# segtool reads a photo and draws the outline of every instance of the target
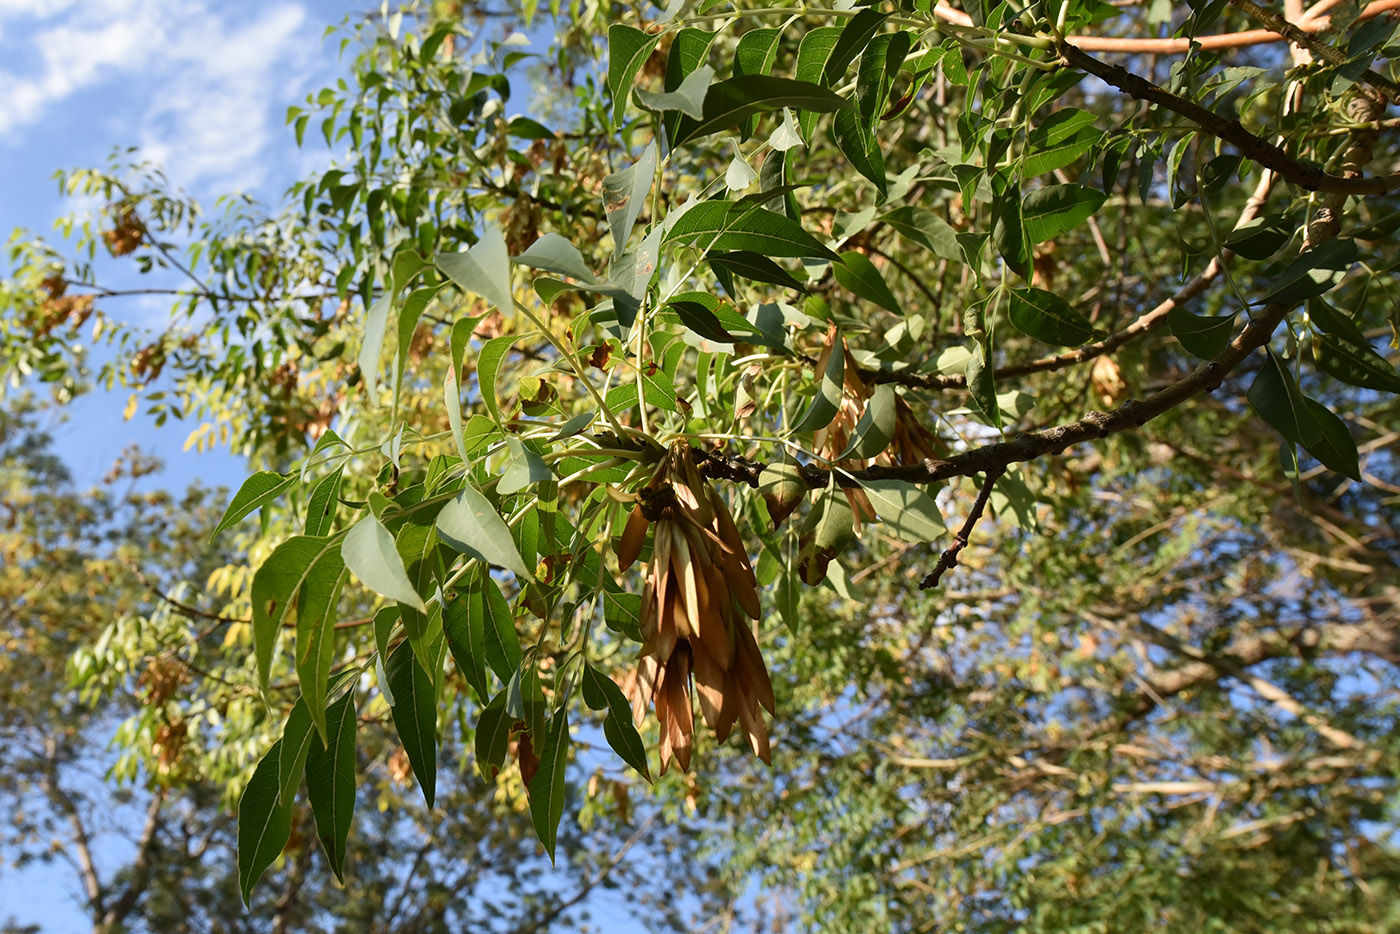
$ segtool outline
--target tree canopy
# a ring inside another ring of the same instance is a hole
[[[1395,1],[1298,3],[908,2],[820,7],[675,0],[666,6],[556,2],[495,9],[455,1],[407,5],[341,27],[351,75],[287,111],[299,144],[329,147],[333,165],[295,184],[275,211],[235,198],[213,219],[144,163],[65,173],[67,191],[100,197],[105,214],[58,247],[26,234],[13,240],[0,354],[16,379],[49,382],[60,402],[96,383],[130,392],[129,415],[188,423],[191,443],[245,454],[251,474],[216,520],[164,527],[129,556],[147,595],[71,638],[71,677],[97,715],[123,719],[114,776],[152,788],[219,789],[238,815],[224,880],[258,911],[271,867],[295,903],[317,838],[319,918],[355,916],[329,895],[332,875],[360,897],[397,873],[449,891],[448,849],[492,840],[518,902],[461,909],[518,931],[558,924],[600,879],[590,851],[672,923],[898,930],[1372,930],[1396,923],[1397,601],[1397,165]],[[163,329],[124,322],[109,270],[130,264],[175,303]],[[398,819],[433,827],[411,865],[366,840],[393,841]],[[360,909],[396,930],[434,930],[386,899]],[[68,705],[50,671],[18,675],[50,686],[25,703]],[[36,558],[7,563],[21,593]],[[641,840],[655,875],[622,859]],[[24,620],[56,617],[24,599]],[[83,339],[104,342],[95,372]]]

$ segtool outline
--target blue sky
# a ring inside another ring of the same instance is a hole
[[[115,147],[138,146],[145,157],[162,163],[169,177],[208,207],[218,195],[240,189],[272,204],[291,181],[329,158],[321,147],[298,150],[284,119],[287,108],[340,72],[337,40],[322,43],[326,26],[368,5],[337,0],[215,2],[211,0],[0,0],[0,181],[0,232],[23,226],[54,240],[53,220],[80,205],[62,200],[52,176],[56,169],[102,165]],[[69,422],[55,430],[59,448],[81,484],[96,482],[126,445],[135,442],[166,459],[167,471],[156,482],[178,487],[194,479],[234,486],[247,474],[239,460],[222,451],[200,455],[181,451],[190,425],[171,424],[157,431],[143,416],[124,421],[125,393],[92,393],[71,406]],[[0,918],[40,924],[47,933],[88,929],[75,900],[79,890],[72,870],[61,861],[17,872],[0,862]],[[107,870],[126,847],[117,833],[99,839],[98,858]],[[148,308],[123,306],[110,309],[121,317],[165,311],[163,299]]]
[[[219,194],[242,190],[269,204],[295,179],[328,159],[326,150],[312,145],[299,151],[284,121],[286,109],[341,72],[337,39],[322,42],[326,26],[376,4],[331,0],[215,2],[211,0],[0,0],[0,149],[0,232],[21,226],[54,239],[53,221],[63,213],[95,207],[61,199],[52,176],[56,169],[103,165],[115,147],[137,146],[142,156],[162,164],[171,180],[209,208]],[[159,481],[177,488],[198,477],[211,484],[237,485],[246,474],[238,460],[221,451],[200,455],[181,451],[191,425],[171,424],[158,431],[140,417],[123,420],[124,393],[93,393],[70,408],[68,423],[55,430],[59,449],[82,484],[97,480],[132,441],[166,459],[167,471]],[[165,300],[124,299],[109,310],[121,318],[161,315],[169,305]]]

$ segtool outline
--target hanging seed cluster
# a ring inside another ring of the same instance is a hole
[[[646,572],[641,614],[642,650],[637,669],[628,675],[623,686],[639,727],[651,705],[660,725],[660,762],[663,775],[673,760],[684,770],[689,768],[694,730],[692,694],[697,695],[704,720],[722,743],[738,722],[756,756],[770,763],[769,739],[761,708],[772,714],[776,708],[771,683],[757,644],[752,621],[760,616],[757,581],[734,522],[723,500],[698,472],[689,446],[681,443],[670,450],[629,516],[617,553],[623,570],[638,559],[650,528],[654,544]]]

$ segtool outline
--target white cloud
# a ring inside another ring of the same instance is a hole
[[[299,99],[317,70],[327,68],[329,56],[321,54],[321,24],[311,22],[302,4],[269,1],[230,5],[212,0],[95,0],[38,4],[43,12],[34,14],[32,0],[0,0],[0,23],[23,30],[19,45],[29,50],[28,63],[13,55],[0,77],[0,142],[19,143],[22,129],[66,112],[102,109],[86,126],[115,145],[140,144],[143,156],[163,164],[174,182],[196,188],[257,188],[267,177],[266,151],[280,133],[286,106]],[[6,46],[16,46],[15,35],[6,35]]]

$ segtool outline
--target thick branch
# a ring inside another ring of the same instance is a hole
[[[1238,121],[1225,118],[1194,102],[1172,93],[1121,67],[1098,60],[1072,45],[1063,42],[1058,50],[1068,65],[1095,76],[1135,98],[1166,108],[1193,122],[1206,132],[1234,146],[1253,161],[1276,172],[1283,178],[1302,188],[1313,191],[1349,194],[1386,194],[1400,189],[1400,174],[1366,177],[1359,175],[1336,176],[1297,160],[1275,145],[1245,129]]]
[[[1339,49],[1312,37],[1309,33],[1274,13],[1249,0],[1228,0],[1231,4],[1284,37],[1294,44],[1335,66],[1345,65],[1348,57]],[[1400,100],[1400,86],[1369,68],[1360,76],[1360,80],[1369,85],[1391,102]]]

